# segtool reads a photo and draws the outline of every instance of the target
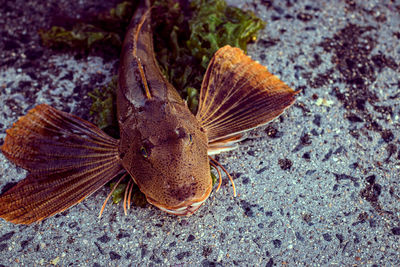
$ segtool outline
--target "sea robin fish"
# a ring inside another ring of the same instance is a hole
[[[120,139],[111,138],[94,125],[75,116],[58,110],[45,104],[38,105],[21,118],[8,131],[1,150],[8,159],[29,172],[26,178],[0,196],[0,217],[14,223],[27,224],[44,219],[65,210],[86,198],[114,178],[125,173],[129,174],[150,203],[162,210],[175,215],[191,215],[206,201],[212,190],[212,181],[209,164],[216,166],[210,155],[236,148],[246,131],[265,124],[279,115],[294,102],[296,93],[263,66],[249,58],[238,48],[226,46],[218,50],[210,61],[202,83],[197,114],[193,115],[174,87],[163,76],[158,66],[153,49],[149,4],[146,2],[139,7],[133,17],[124,41],[119,68],[119,86],[117,94],[117,104]]]

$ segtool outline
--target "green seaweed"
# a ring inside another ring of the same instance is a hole
[[[187,99],[186,97],[187,104],[192,113],[196,114],[194,113],[196,112],[198,105],[198,90],[192,87],[187,87],[186,89],[187,95]]]
[[[132,190],[132,196],[131,198],[133,205],[139,207],[144,208],[148,203],[146,197],[139,189],[137,185],[134,185],[133,189]]]
[[[211,174],[212,182],[212,186],[214,186],[217,180],[217,179],[216,175],[212,172],[210,172]]]
[[[235,7],[228,6],[224,0],[195,0],[190,3],[197,11],[193,17],[189,20],[190,34],[190,38],[187,42],[187,46],[191,52],[191,54],[201,61],[201,65],[204,69],[207,68],[209,60],[218,49],[228,44],[235,47],[238,47],[247,52],[247,43],[256,39],[257,32],[265,27],[265,22],[258,18],[250,11],[244,11]]]
[[[184,99],[190,98],[194,100],[191,104],[191,110],[194,114],[197,109],[197,99],[203,76],[207,67],[209,61],[216,51],[227,44],[238,47],[245,51],[247,50],[247,43],[256,39],[256,35],[259,30],[265,27],[265,23],[251,12],[228,6],[224,0],[198,0],[192,1],[190,5],[186,5],[181,1],[168,0],[166,1],[156,1],[153,21],[156,57],[159,62],[164,74],[175,87]]]
[[[127,183],[120,183],[113,192],[112,195],[112,200],[114,204],[118,204],[124,197],[125,192],[127,185]],[[111,182],[110,185],[111,190],[115,185],[116,184],[115,182]]]
[[[109,16],[99,16],[105,20],[114,20],[119,21],[125,24],[129,24],[131,18],[134,11],[135,6],[134,3],[136,1],[124,1],[124,2],[117,4],[117,6],[116,7],[111,9],[109,13]]]
[[[79,23],[74,25],[72,29],[68,30],[66,28],[58,26],[54,26],[48,31],[43,30],[39,30],[39,34],[41,38],[44,45],[50,47],[66,47],[74,49],[89,49],[93,48],[95,44],[107,42],[114,46],[119,47],[121,44],[121,39],[116,33],[108,32],[104,31],[99,28],[92,25],[87,24],[83,23]]]
[[[94,118],[96,125],[100,128],[108,133],[115,138],[119,138],[119,130],[118,123],[116,115],[116,91],[118,86],[117,77],[118,76],[114,76],[110,82],[105,86],[101,88],[96,88],[91,92],[88,93],[92,100],[92,104],[90,109],[90,113]]]
[[[134,1],[126,1],[119,4],[105,13],[100,13],[93,19],[89,16],[87,20],[80,20],[71,27],[53,26],[48,30],[40,29],[38,32],[44,45],[53,48],[64,48],[78,50],[90,51],[100,47],[111,47],[117,50],[121,47],[124,36],[125,29],[128,25],[135,7]],[[74,19],[68,19],[72,21]]]
[[[127,188],[128,182],[131,177],[128,177],[121,181],[111,195],[113,203],[116,204],[120,203],[124,198],[125,196],[125,191],[129,189]],[[147,201],[145,195],[141,192],[136,184],[133,184],[132,187],[131,198],[131,202],[133,206],[144,207],[146,206],[148,202]],[[116,182],[112,182],[108,184],[111,190],[114,186],[115,186]]]

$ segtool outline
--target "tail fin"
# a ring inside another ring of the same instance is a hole
[[[239,141],[244,137],[243,132],[265,124],[279,115],[295,101],[295,96],[297,93],[273,75],[263,66],[244,54],[239,48],[234,48],[229,46],[225,46],[216,52],[210,62],[204,77],[200,95],[198,112],[196,116],[206,130],[209,138],[210,146],[210,154],[216,153],[235,148],[235,142]]]
[[[113,178],[123,171],[118,154],[118,141],[108,136],[92,124],[77,117],[42,104],[29,111],[27,115],[20,118],[7,133],[4,144],[1,148],[4,155],[14,163],[30,171],[27,177],[0,197],[0,217],[14,223],[27,224],[44,219],[62,211],[78,203],[88,196],[96,191]]]

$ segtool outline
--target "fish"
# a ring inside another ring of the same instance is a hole
[[[29,171],[26,177],[0,196],[0,217],[15,224],[29,224],[43,220],[76,205],[115,178],[130,175],[129,185],[135,183],[146,198],[148,202],[161,210],[174,215],[190,216],[203,205],[210,195],[213,187],[210,165],[223,167],[211,156],[237,148],[247,131],[266,124],[281,114],[294,103],[297,93],[259,63],[253,60],[240,49],[227,45],[219,49],[211,59],[202,82],[197,113],[193,114],[172,84],[163,76],[155,57],[151,24],[151,7],[149,1],[142,1],[132,18],[123,43],[118,73],[117,106],[117,116],[121,137],[115,140],[93,124],[76,116],[56,109],[46,104],[39,104],[21,117],[7,131],[1,151],[10,161]]]

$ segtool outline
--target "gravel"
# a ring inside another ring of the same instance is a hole
[[[44,265],[121,266],[136,265],[233,266],[327,265],[400,266],[400,260],[400,140],[400,74],[400,3],[396,1],[247,1],[230,0],[231,4],[253,11],[268,23],[257,42],[250,46],[248,53],[300,93],[294,106],[268,126],[252,131],[237,150],[218,155],[219,160],[234,177],[238,193],[236,199],[226,178],[219,193],[213,192],[208,201],[192,217],[177,217],[166,214],[149,205],[145,208],[135,207],[125,216],[121,205],[108,205],[100,220],[97,213],[110,189],[103,188],[75,207],[37,224],[22,227],[0,220],[0,266]],[[1,38],[0,43],[0,145],[4,140],[6,128],[37,104],[46,103],[89,120],[87,92],[108,82],[116,71],[118,61],[98,57],[50,50],[40,45],[37,29],[49,27],[54,17],[72,14],[78,18],[91,11],[102,10],[114,4],[95,1],[0,1]],[[0,154],[0,187],[1,191],[25,177],[26,171],[16,167]]]

